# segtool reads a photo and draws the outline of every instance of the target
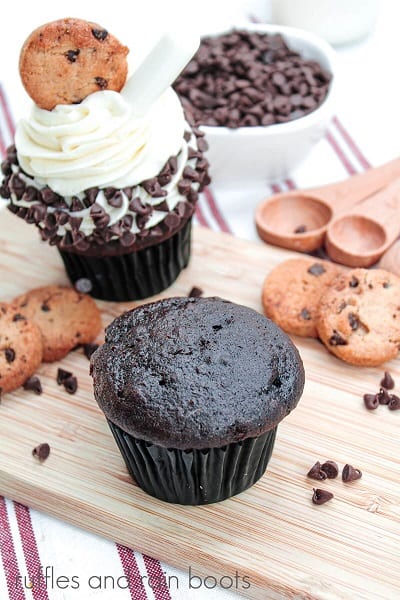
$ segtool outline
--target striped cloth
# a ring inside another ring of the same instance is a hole
[[[0,496],[0,600],[86,600],[93,598],[104,600],[200,600],[207,599],[226,600],[236,598],[237,594],[227,590],[199,588],[190,590],[188,575],[190,556],[186,569],[179,571],[150,557],[68,525]],[[259,201],[270,194],[290,189],[314,186],[338,180],[395,157],[398,153],[399,119],[396,104],[393,99],[396,95],[396,82],[386,76],[385,98],[375,84],[382,80],[380,65],[384,64],[386,73],[390,73],[390,59],[392,63],[392,73],[396,73],[395,62],[397,54],[391,50],[390,39],[397,35],[395,29],[399,14],[394,2],[383,2],[386,8],[390,5],[392,12],[386,10],[374,35],[361,45],[339,51],[339,68],[343,76],[338,98],[338,114],[333,119],[324,138],[315,147],[305,162],[285,180],[259,186],[227,190],[208,187],[202,195],[198,204],[195,220],[200,225],[250,240],[258,240],[253,221],[254,210]],[[14,124],[5,89],[0,86],[0,151],[2,155],[13,139]],[[69,576],[69,589],[63,590],[54,586],[54,579],[50,579],[47,587],[36,585],[30,588],[29,582],[34,581],[41,567],[55,577]],[[111,578],[106,589],[95,589],[98,575],[106,575],[121,583],[121,589],[112,589]],[[130,580],[130,589],[122,589],[125,582],[124,575]],[[367,62],[372,72],[366,74],[364,67]],[[356,69],[358,83],[354,85]]]

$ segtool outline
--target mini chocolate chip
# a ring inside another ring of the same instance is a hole
[[[315,488],[313,488],[313,493],[312,500],[313,504],[320,505],[324,504],[330,500],[334,497],[334,495],[326,490]]]
[[[41,310],[44,312],[50,312],[51,310],[51,309],[45,301],[41,306]]]
[[[113,195],[107,199],[108,204],[113,207],[115,208],[119,208],[122,206],[123,200],[122,194],[119,190]]]
[[[323,471],[321,469],[321,464],[318,460],[311,468],[306,475],[310,478],[317,480],[324,480],[327,478],[327,474]]]
[[[107,88],[108,86],[108,82],[105,78],[97,76],[97,77],[94,78],[95,82],[102,90]]]
[[[78,385],[77,378],[74,376],[70,376],[62,381],[62,383],[65,389],[69,394],[73,394],[77,391],[78,387]]]
[[[308,268],[308,273],[309,273],[315,276],[319,276],[327,271],[325,270],[324,266],[320,263],[315,263]]]
[[[19,313],[16,313],[13,317],[13,322],[21,321],[22,320],[26,320],[26,317]]]
[[[294,229],[294,233],[298,234],[303,233],[307,231],[307,229],[306,225],[302,224],[301,224]]]
[[[188,295],[188,297],[190,297],[197,298],[202,296],[203,295],[203,291],[201,288],[194,286],[190,291]]]
[[[166,200],[163,200],[162,202],[154,206],[154,210],[160,211],[163,212],[169,212],[169,206]]]
[[[58,368],[56,381],[57,381],[58,386],[59,385],[63,384],[64,380],[65,380],[72,376],[72,373],[61,368]]]
[[[396,395],[392,394],[390,397],[390,402],[389,400],[388,406],[389,410],[399,410],[400,408],[400,397],[399,397]]]
[[[359,280],[354,276],[353,275],[349,283],[349,287],[355,288],[356,287],[359,285]]]
[[[74,63],[75,63],[80,53],[80,50],[78,49],[74,50],[68,50],[65,54],[65,55],[69,62]]]
[[[358,469],[355,468],[349,464],[347,464],[343,467],[342,476],[342,480],[345,482],[351,482],[360,479],[362,476],[362,472]]]
[[[364,402],[365,405],[368,410],[375,410],[379,405],[379,399],[377,394],[364,394],[363,398]]]
[[[37,376],[31,376],[24,382],[23,387],[24,390],[32,391],[39,395],[42,393],[42,388],[40,380]]]
[[[93,343],[87,343],[83,345],[83,352],[87,359],[90,359],[92,355],[97,349],[99,346],[99,344]]]
[[[395,383],[391,375],[388,371],[385,371],[384,376],[381,381],[380,384],[384,389],[390,390],[394,388],[395,387]]]
[[[136,235],[129,231],[125,231],[123,235],[121,236],[120,241],[121,245],[125,247],[129,247],[135,243],[136,239]]]
[[[82,202],[77,196],[73,196],[71,200],[70,210],[73,212],[75,212],[80,211],[84,209],[84,206]]]
[[[376,394],[379,404],[384,405],[388,405],[390,401],[390,395],[386,388],[381,387],[379,392]]]
[[[16,355],[14,349],[10,348],[6,348],[4,351],[6,360],[9,364],[10,363],[14,362]]]
[[[329,339],[329,344],[333,346],[343,346],[348,344],[348,342],[335,330],[334,329],[333,333]]]
[[[48,443],[41,443],[32,450],[32,455],[34,456],[41,462],[45,461],[48,457],[50,453],[50,447]]]
[[[311,320],[311,315],[308,309],[304,308],[301,311],[300,316],[305,320]]]
[[[79,292],[82,293],[89,293],[93,289],[93,285],[91,281],[87,278],[81,278],[77,280],[76,280],[74,284],[75,289]]]
[[[385,282],[381,285],[383,285],[383,288],[387,289],[391,287],[391,286],[390,282]]]
[[[326,475],[329,479],[331,479],[336,478],[339,472],[339,469],[337,463],[333,461],[328,460],[321,465],[321,469]]]
[[[94,28],[91,30],[93,35],[96,39],[100,41],[104,41],[106,38],[108,34],[108,31],[104,29],[98,29]]]
[[[348,319],[350,326],[353,331],[355,331],[358,329],[359,325],[359,321],[358,316],[353,313],[349,313],[348,315]]]

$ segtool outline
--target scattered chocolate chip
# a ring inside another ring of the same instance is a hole
[[[32,391],[39,395],[42,393],[42,388],[40,380],[37,376],[32,376],[26,380],[23,385],[23,389],[25,390]]]
[[[328,478],[331,479],[335,478],[338,476],[339,470],[337,463],[329,460],[329,461],[324,462],[321,466],[321,470],[325,473]]]
[[[22,320],[26,320],[26,317],[19,313],[16,313],[13,317],[13,322],[21,321]]]
[[[57,378],[56,380],[58,385],[62,385],[65,380],[72,376],[72,373],[61,368],[58,368],[57,374]]]
[[[335,330],[334,329],[333,333],[329,339],[329,344],[333,346],[341,346],[346,345],[349,343]]]
[[[89,279],[85,278],[80,278],[75,282],[74,286],[77,291],[81,293],[90,293],[93,287],[92,283]]]
[[[307,474],[307,476],[313,479],[318,480],[324,480],[327,478],[327,474],[323,471],[321,469],[321,464],[318,460],[311,468]]]
[[[41,306],[41,310],[44,312],[50,312],[51,310],[47,303],[44,302]]]
[[[65,54],[65,55],[69,62],[74,63],[75,63],[80,53],[80,50],[78,49],[74,50],[68,50]]]
[[[9,364],[10,363],[14,362],[16,355],[14,349],[10,348],[6,348],[4,351],[6,360]]]
[[[97,76],[97,77],[94,78],[95,82],[102,90],[107,88],[108,86],[108,82],[105,78]]]
[[[388,406],[389,410],[399,410],[400,408],[400,397],[399,397],[396,395],[392,394],[390,397],[390,402],[389,400]]]
[[[84,354],[88,360],[91,358],[92,354],[96,351],[99,346],[99,344],[93,343],[87,343],[83,345],[83,350]]]
[[[388,371],[385,371],[384,376],[381,381],[380,384],[384,389],[390,390],[394,388],[395,387],[395,383],[391,375]]]
[[[92,31],[93,36],[98,40],[100,41],[104,41],[106,38],[108,34],[108,31],[104,29],[99,29],[93,28]]]
[[[314,488],[313,489],[313,493],[312,500],[313,504],[320,505],[321,505],[325,503],[332,499],[334,496],[332,493],[322,489]]]
[[[348,319],[350,326],[353,331],[355,331],[358,329],[359,325],[359,321],[358,316],[353,313],[349,313],[348,315]]]
[[[349,464],[347,464],[343,467],[342,476],[342,480],[345,482],[351,482],[360,479],[362,476],[362,472],[358,469],[355,468]]]
[[[379,392],[376,394],[379,404],[384,405],[388,405],[390,401],[390,397],[391,397],[389,393],[386,388],[381,387]]]
[[[203,291],[201,288],[194,286],[190,291],[188,295],[188,297],[190,297],[197,298],[202,296],[203,295]]]
[[[308,321],[309,320],[311,320],[311,314],[308,309],[304,308],[303,308],[300,313],[301,318]]]
[[[48,457],[50,453],[50,447],[48,443],[41,443],[32,450],[32,455],[34,456],[41,462],[45,461]]]
[[[325,268],[324,267],[321,263],[315,263],[308,268],[308,273],[309,273],[315,276],[319,276],[326,272]]]
[[[298,234],[303,233],[304,233],[308,230],[307,229],[306,225],[302,224],[300,225],[294,229],[294,233]]]
[[[379,399],[377,394],[364,394],[363,398],[365,406],[368,410],[372,410],[376,409],[379,405]]]
[[[75,376],[71,376],[66,378],[62,381],[62,384],[66,390],[69,394],[73,394],[77,391],[78,387],[78,384],[77,379]]]
[[[349,283],[349,287],[355,288],[358,287],[359,283],[359,280],[354,276],[353,275]]]

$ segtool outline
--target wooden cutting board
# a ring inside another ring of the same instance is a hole
[[[131,480],[105,421],[94,400],[87,360],[80,351],[73,352],[59,364],[79,377],[79,392],[72,397],[54,382],[59,363],[43,365],[39,371],[44,391],[40,397],[22,389],[5,396],[0,407],[0,493],[6,496],[138,550],[200,576],[231,577],[235,583],[231,589],[252,598],[389,599],[400,598],[400,412],[391,412],[384,406],[371,413],[363,407],[362,394],[377,390],[384,369],[353,368],[332,357],[317,340],[295,339],[304,361],[307,381],[304,395],[297,409],[280,424],[274,453],[265,476],[252,489],[222,503],[200,507],[184,507],[161,502],[145,494]],[[194,232],[192,263],[164,295],[186,295],[194,284],[204,289],[206,295],[219,295],[261,311],[260,292],[264,276],[275,265],[290,256],[289,252],[198,228]],[[67,282],[57,251],[39,242],[36,230],[4,212],[0,216],[0,298],[6,300],[36,285]],[[339,478],[318,484],[305,475],[317,459],[338,461],[340,468],[347,462],[363,470],[363,479],[346,485]],[[105,324],[134,304],[100,303]],[[333,491],[335,498],[321,507],[311,504],[312,486]],[[53,450],[48,460],[40,465],[31,455],[32,448],[40,442],[48,442]],[[396,360],[386,366],[400,385],[400,362]]]

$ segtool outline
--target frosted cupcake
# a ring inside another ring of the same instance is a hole
[[[84,286],[94,297],[112,300],[130,300],[148,297],[168,287],[188,263],[190,255],[191,220],[199,193],[209,181],[207,170],[208,164],[202,155],[207,146],[201,132],[189,125],[177,95],[170,87],[142,114],[136,114],[123,90],[104,89],[104,77],[94,77],[101,82],[100,89],[89,94],[78,103],[57,104],[50,110],[33,105],[29,118],[20,120],[16,128],[15,147],[10,147],[2,167],[4,178],[0,194],[9,200],[9,210],[38,227],[42,238],[58,248],[72,283]],[[67,19],[56,23],[76,26],[84,23],[92,31],[106,31],[85,22]],[[80,50],[72,64],[74,68],[85,51]],[[105,43],[93,35],[92,45]]]

